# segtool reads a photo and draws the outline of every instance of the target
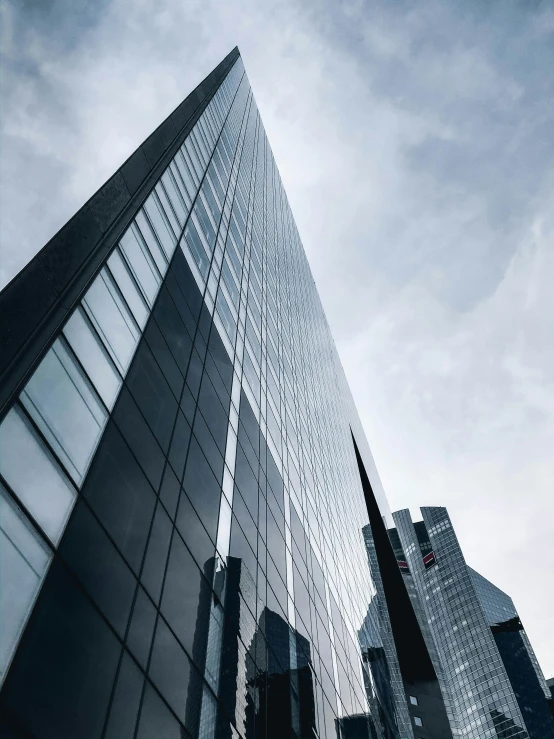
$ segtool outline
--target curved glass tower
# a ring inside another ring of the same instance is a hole
[[[391,523],[387,505],[355,410],[240,55],[236,48],[145,142],[1,293],[2,341],[0,400],[1,671],[0,720],[3,736],[42,739],[213,737],[336,737],[356,726],[357,736],[412,737],[405,707],[383,672],[378,691],[366,692],[374,679],[359,646],[390,641],[390,633],[379,635],[387,610],[369,608],[375,593],[362,534],[368,515],[352,434],[382,515]],[[388,670],[398,674],[391,648]]]

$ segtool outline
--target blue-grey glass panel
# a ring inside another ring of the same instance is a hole
[[[52,554],[34,530],[29,521],[2,486],[0,485],[0,621],[2,638],[0,640],[0,685],[3,680],[8,665],[43,579]]]
[[[87,319],[82,308],[77,308],[65,326],[63,332],[77,358],[83,366],[89,377],[108,409],[112,407],[122,382],[121,377],[103,344]]]
[[[0,473],[50,539],[57,544],[75,500],[76,492],[22,411],[17,406],[12,408],[0,426]]]
[[[104,268],[95,280],[83,299],[83,305],[92,322],[110,353],[119,371],[124,375],[128,367],[140,335],[139,330],[127,306],[119,294],[111,277]]]
[[[22,402],[43,434],[77,484],[82,481],[107,419],[107,413],[73,357],[61,340],[57,339],[27,384],[21,396]]]
[[[113,277],[116,283],[140,328],[143,328],[149,315],[149,310],[145,298],[139,290],[136,282],[132,276],[128,266],[122,258],[120,252],[116,249],[111,255],[108,261],[108,266]]]
[[[176,243],[176,237],[171,227],[159,200],[155,192],[149,196],[144,205],[144,209],[159,241],[167,257],[171,259]]]
[[[123,237],[120,243],[121,249],[134,276],[136,281],[141,288],[149,306],[151,307],[158,291],[161,280],[161,275],[150,253],[139,235],[139,234],[132,225]]]

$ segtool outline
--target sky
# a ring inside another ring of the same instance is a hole
[[[430,505],[447,506],[468,563],[512,596],[547,678],[554,674],[554,270],[554,5],[530,0],[450,1],[218,0],[5,0],[2,8],[0,286],[4,286],[223,57],[238,44],[268,134],[335,340],[392,510]]]

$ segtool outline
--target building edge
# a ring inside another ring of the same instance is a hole
[[[134,215],[186,138],[240,55],[237,45],[175,109],[71,218],[0,292],[0,383],[0,422],[51,345],[65,320],[79,301],[130,223]],[[36,315],[43,317],[37,324]]]

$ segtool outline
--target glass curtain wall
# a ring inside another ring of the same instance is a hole
[[[350,433],[360,427],[285,192],[243,66],[238,60],[121,238],[0,427],[2,589],[13,594],[14,608],[4,597],[1,607],[7,635],[0,653],[3,682],[0,711],[13,736],[90,737],[334,737],[352,716],[367,718],[368,735],[398,736],[398,726],[384,725],[389,709],[372,716],[365,689],[372,679],[360,657],[359,635],[380,628],[368,607],[376,592],[368,569],[362,530],[368,519]]]

